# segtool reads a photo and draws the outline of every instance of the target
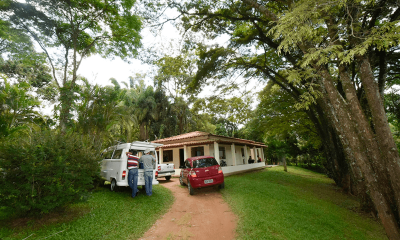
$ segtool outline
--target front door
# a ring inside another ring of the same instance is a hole
[[[180,163],[179,167],[184,166],[184,159],[185,161],[184,156],[184,149],[182,148],[183,149],[179,149],[179,155]]]

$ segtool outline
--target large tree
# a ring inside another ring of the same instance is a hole
[[[100,54],[105,57],[120,57],[124,59],[135,56],[137,52],[137,48],[140,44],[140,35],[141,21],[133,12],[134,0],[90,0],[86,1],[74,0],[28,0],[24,3],[8,0],[4,11],[16,28],[26,31],[37,43],[46,55],[48,63],[51,67],[53,78],[59,91],[59,99],[61,103],[60,118],[61,131],[65,131],[70,121],[74,87],[78,78],[77,72],[83,59],[95,53]]]
[[[199,63],[199,73],[195,79],[193,86],[198,86],[214,75],[216,69],[228,68],[247,72],[247,77],[256,77],[273,81],[290,94],[297,102],[296,107],[303,109],[313,123],[325,148],[326,155],[335,173],[334,179],[339,185],[348,188],[366,200],[371,199],[390,239],[400,239],[399,229],[400,215],[400,161],[399,154],[391,133],[382,102],[385,86],[388,80],[388,66],[398,57],[400,8],[397,1],[347,1],[343,0],[327,1],[271,1],[244,0],[240,1],[186,1],[185,3],[173,2],[170,6],[175,7],[182,15],[183,29],[201,32],[212,38],[225,34],[230,35],[230,45],[226,47],[217,47],[199,48],[201,59]]]

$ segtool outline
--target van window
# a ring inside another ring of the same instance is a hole
[[[114,151],[107,151],[109,152],[105,152],[104,155],[104,159],[111,159],[113,152]]]
[[[114,154],[112,159],[120,159],[121,158],[122,150],[123,149],[118,149],[120,150],[116,150],[115,149]]]
[[[187,168],[191,168],[189,161],[186,160],[185,163],[185,167]]]
[[[218,162],[214,159],[216,158],[203,158],[205,159],[201,159],[194,161],[193,162],[193,168],[203,168],[212,166],[217,165],[218,165]]]
[[[135,156],[137,155],[139,151],[134,149],[129,149],[129,152],[133,153],[131,154]]]

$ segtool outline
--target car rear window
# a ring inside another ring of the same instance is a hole
[[[218,165],[218,162],[214,159],[216,158],[203,158],[205,159],[200,159],[193,161],[193,168],[203,168],[212,166],[217,165]]]

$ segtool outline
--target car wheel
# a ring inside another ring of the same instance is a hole
[[[223,183],[219,185],[219,189],[224,189],[225,186],[224,181]]]
[[[112,179],[110,186],[110,190],[114,192],[117,191],[118,187],[115,179]]]
[[[190,195],[194,195],[194,189],[191,185],[189,181],[188,184],[188,188]]]
[[[171,176],[166,176],[165,178],[166,180],[170,180],[171,178]]]
[[[179,179],[180,185],[183,186],[185,185],[183,181],[182,176],[180,176]]]

